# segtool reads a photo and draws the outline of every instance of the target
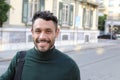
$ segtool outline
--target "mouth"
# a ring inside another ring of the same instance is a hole
[[[36,43],[50,43],[50,41],[48,40],[36,40]]]
[[[38,40],[40,39],[36,40],[36,43],[41,47],[45,47],[49,45],[50,44],[50,40]]]

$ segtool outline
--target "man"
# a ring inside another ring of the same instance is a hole
[[[53,14],[48,11],[43,11],[41,12],[39,11],[35,13],[32,20],[32,28],[31,30],[33,39],[35,46],[35,47],[31,49],[26,51],[25,61],[22,73],[21,80],[80,80],[80,74],[79,69],[75,62],[69,57],[61,52],[55,48],[54,43],[55,43],[55,39],[58,35],[59,34],[58,23],[57,19]],[[8,69],[5,74],[3,74],[0,78],[0,80],[12,80],[15,74],[16,61],[18,56],[19,51],[17,54],[12,60]]]

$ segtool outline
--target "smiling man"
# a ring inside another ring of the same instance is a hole
[[[21,75],[19,80],[80,80],[80,72],[78,67],[76,63],[68,56],[64,54],[60,51],[56,49],[54,44],[55,42],[55,40],[59,33],[58,24],[57,18],[49,11],[43,11],[41,12],[39,11],[35,13],[32,20],[32,28],[31,30],[33,39],[35,46],[35,47],[31,49],[26,51],[25,61],[22,72],[22,75]],[[7,71],[0,77],[0,80],[14,80],[14,76],[16,71],[17,62],[18,58],[20,52],[18,52],[12,60],[9,66]]]
[[[33,18],[33,23],[32,27],[33,25],[31,32],[32,32],[33,40],[34,38],[34,43],[36,47],[36,49],[37,49],[42,52],[45,52],[50,49],[54,46],[55,38],[58,36],[59,30],[57,27],[57,23],[54,22],[50,20],[47,18],[45,18],[49,20],[45,20],[41,18],[35,18],[37,17]],[[48,18],[50,15],[49,13]],[[46,17],[46,15],[43,16]],[[57,22],[57,20],[55,21]]]

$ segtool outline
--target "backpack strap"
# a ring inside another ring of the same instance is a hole
[[[21,78],[23,67],[25,61],[24,57],[25,59],[26,51],[20,51],[19,58],[18,56],[17,63],[15,73],[14,80],[21,80]]]

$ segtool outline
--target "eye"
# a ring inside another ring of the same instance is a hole
[[[47,32],[48,34],[52,32],[52,30],[46,30],[46,34]]]
[[[35,30],[36,33],[40,33],[42,31],[38,29]]]

